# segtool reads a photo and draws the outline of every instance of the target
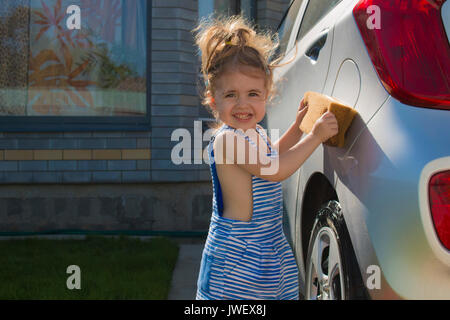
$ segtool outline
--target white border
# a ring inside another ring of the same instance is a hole
[[[433,160],[426,164],[421,173],[418,187],[419,193],[419,205],[421,217],[427,239],[429,244],[437,258],[450,267],[450,251],[445,248],[441,243],[435,230],[429,206],[428,184],[431,177],[436,173],[443,171],[450,170],[450,156]]]

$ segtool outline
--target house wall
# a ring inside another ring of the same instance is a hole
[[[147,78],[151,80],[151,131],[100,131],[96,130],[79,132],[0,132],[0,232],[29,232],[72,229],[87,230],[207,230],[210,216],[212,191],[209,168],[207,164],[187,164],[175,165],[171,160],[171,150],[179,141],[171,141],[171,133],[178,128],[186,128],[194,138],[194,121],[204,114],[198,95],[198,60],[191,31],[195,27],[198,17],[198,0],[152,0],[152,74]],[[257,0],[257,22],[261,27],[276,28],[288,4],[288,0],[280,1]],[[208,145],[206,140],[201,147]]]

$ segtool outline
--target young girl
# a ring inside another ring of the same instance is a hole
[[[213,209],[208,236],[203,251],[197,285],[197,299],[298,299],[298,272],[296,260],[282,230],[282,197],[281,182],[295,172],[322,142],[338,133],[337,120],[332,113],[325,113],[315,124],[311,132],[300,141],[303,134],[298,127],[308,107],[301,103],[294,122],[278,141],[272,143],[258,123],[265,117],[265,106],[273,91],[273,71],[277,62],[268,63],[277,46],[270,35],[257,34],[241,16],[202,22],[196,30],[196,42],[202,54],[202,71],[205,78],[205,102],[221,125],[212,136],[208,148],[213,187]],[[242,158],[244,151],[246,155],[257,154],[256,161],[249,161],[247,157]],[[277,170],[263,170],[272,167],[275,160]]]

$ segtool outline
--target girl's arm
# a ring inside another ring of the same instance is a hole
[[[332,113],[328,111],[321,118],[317,120],[311,132],[293,146],[278,156],[270,157],[266,155],[267,147],[260,147],[259,144],[266,144],[262,139],[256,139],[257,147],[252,146],[246,138],[239,133],[234,131],[225,131],[216,136],[214,146],[215,161],[219,164],[227,164],[236,165],[253,175],[269,181],[278,182],[285,180],[295,172],[307,159],[321,143],[338,134],[338,126],[336,118]]]
[[[277,150],[280,155],[287,151],[299,141],[303,134],[299,127],[308,108],[307,105],[305,108],[303,99],[302,98],[297,114],[296,119],[282,136],[280,139],[273,143],[273,147]]]
[[[307,135],[300,141],[282,154],[277,157],[268,157],[264,152],[260,153],[258,149],[254,148],[243,136],[231,131],[226,131],[217,136],[214,143],[215,161],[220,164],[230,164],[237,165],[251,174],[266,180],[276,182],[283,181],[295,172],[307,159],[322,142],[319,137],[311,133]],[[255,163],[250,160],[250,153],[257,154]],[[227,148],[227,143],[234,145]],[[243,159],[243,153],[245,149],[245,159]],[[238,155],[238,150],[242,154]]]
[[[286,132],[277,141],[273,143],[273,147],[277,150],[280,155],[284,153],[288,150],[300,140],[303,134],[296,122],[293,122]]]

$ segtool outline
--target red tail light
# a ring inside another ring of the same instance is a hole
[[[432,176],[429,182],[429,197],[430,209],[435,229],[442,244],[450,251],[450,170],[447,171],[438,173]]]
[[[416,106],[450,110],[450,47],[441,16],[441,7],[446,0],[360,0],[353,10],[353,14],[373,64],[383,85],[390,94],[398,100],[406,104]],[[376,13],[379,12],[380,28],[373,28],[367,22],[377,18]],[[378,7],[368,8],[374,5]],[[371,11],[378,8],[378,11]]]

